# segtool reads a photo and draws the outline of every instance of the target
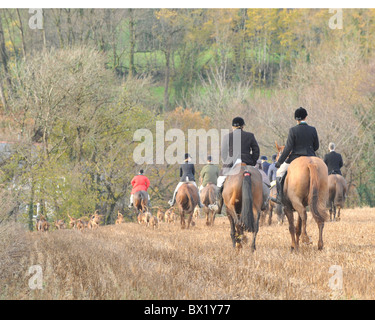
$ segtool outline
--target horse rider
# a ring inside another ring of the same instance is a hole
[[[244,131],[243,128],[245,125],[243,118],[239,117],[235,117],[232,121],[232,132],[224,136],[222,143],[221,153],[223,164],[222,176],[220,176],[217,183],[218,187],[221,187],[224,181],[226,176],[234,166],[238,162],[242,162],[247,165],[256,166],[260,153],[259,146],[255,137],[253,133]]]
[[[278,169],[276,175],[277,199],[271,199],[280,205],[282,201],[282,189],[287,170],[291,162],[301,156],[316,156],[316,152],[319,148],[319,141],[316,128],[307,124],[306,121],[308,114],[304,108],[301,107],[296,109],[294,115],[297,125],[289,129],[288,137],[283,151],[275,165]]]
[[[340,170],[343,165],[343,160],[341,154],[336,152],[335,149],[335,145],[333,142],[329,143],[329,151],[331,151],[324,156],[324,161],[328,168],[328,174],[337,174],[342,175],[341,170]]]
[[[262,169],[266,174],[268,177],[268,172],[270,164],[271,163],[267,162],[268,158],[264,155],[260,157],[261,163],[261,167]]]
[[[133,201],[134,193],[138,192],[139,191],[147,191],[150,185],[150,181],[144,174],[143,176],[144,170],[142,169],[141,168],[139,172],[136,176],[135,175],[131,181],[132,189],[130,199],[129,209],[130,208],[133,206]],[[148,206],[150,206],[150,197],[148,194]]]
[[[235,117],[232,121],[232,132],[225,136],[222,141],[222,146],[221,153],[223,164],[223,168],[221,174],[218,179],[217,185],[219,188],[219,194],[221,195],[226,176],[232,173],[235,174],[236,170],[232,171],[236,164],[242,162],[249,166],[257,167],[257,160],[259,159],[260,151],[257,141],[253,133],[244,131],[243,128],[245,125],[244,119],[240,117]],[[263,193],[264,205],[267,201],[269,196],[269,188],[263,178]]]
[[[168,203],[171,207],[175,204],[176,196],[177,192],[181,185],[185,182],[190,182],[194,184],[197,188],[197,186],[195,182],[195,168],[193,163],[191,163],[191,157],[187,152],[184,157],[184,162],[180,167],[180,181],[177,186],[174,192],[172,200],[169,200]],[[203,206],[200,199],[199,193],[198,191],[199,201],[199,205],[202,209]]]
[[[217,180],[220,174],[218,166],[212,163],[212,156],[208,155],[207,159],[207,163],[202,169],[200,173],[200,181],[201,185],[199,189],[200,191],[209,183],[217,184]]]
[[[277,168],[275,167],[276,159],[277,155],[275,154],[271,156],[272,162],[269,167],[268,172],[268,176],[269,180],[271,183],[276,180],[276,174]]]

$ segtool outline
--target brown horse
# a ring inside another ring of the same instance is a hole
[[[284,210],[289,222],[289,229],[292,240],[292,244],[291,249],[298,249],[299,245],[299,240],[302,231],[302,241],[305,243],[310,243],[310,239],[307,234],[306,229],[307,216],[306,209],[308,205],[319,228],[319,234],[318,249],[323,250],[323,234],[324,222],[328,220],[328,215],[325,209],[328,193],[328,169],[324,162],[319,157],[312,157],[302,156],[292,161],[288,168],[283,190],[284,194],[283,199]],[[298,220],[295,228],[294,222],[293,210],[298,212]]]
[[[133,205],[135,209],[136,209],[138,213],[144,212],[147,210],[148,200],[148,193],[145,191],[141,190],[134,193],[133,198]]]
[[[222,200],[219,205],[219,214],[224,204],[231,227],[231,235],[233,247],[242,248],[242,241],[244,231],[248,231],[253,233],[253,239],[251,247],[253,252],[256,248],[256,238],[259,228],[259,220],[261,212],[261,208],[263,203],[262,177],[258,169],[251,166],[247,166],[243,164],[235,166],[234,170],[239,169],[237,174],[229,174],[224,183],[222,195]]]
[[[347,190],[347,184],[345,179],[340,175],[336,174],[332,174],[328,176],[329,195],[328,202],[330,215],[330,219],[332,222],[332,213],[333,215],[333,220],[340,221],[340,211],[343,207],[345,202]],[[337,219],[336,218],[336,208],[338,208]]]
[[[201,190],[200,194],[202,203],[204,205],[203,210],[206,216],[206,225],[209,226],[213,226],[214,224],[215,216],[218,208],[217,204],[218,192],[218,188],[215,184],[211,183],[209,183]]]
[[[198,188],[192,183],[186,182],[181,185],[176,195],[176,203],[180,213],[181,229],[185,229],[186,225],[184,215],[189,214],[187,226],[187,229],[189,229],[191,223],[194,210],[199,201]]]

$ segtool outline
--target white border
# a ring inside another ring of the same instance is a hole
[[[281,1],[269,0],[258,1],[242,0],[228,0],[224,1],[204,0],[182,0],[177,1],[167,0],[159,0],[155,1],[145,0],[130,1],[110,0],[102,1],[74,0],[60,0],[56,1],[38,0],[29,1],[21,0],[12,0],[14,1],[3,2],[0,6],[0,8],[369,8],[368,5],[373,3],[368,1],[358,0],[354,2],[331,0],[324,1],[320,0],[313,1],[309,0],[285,0]],[[375,8],[375,3],[372,4]]]

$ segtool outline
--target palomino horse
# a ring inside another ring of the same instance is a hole
[[[217,209],[218,209],[217,205],[218,191],[219,191],[217,186],[213,183],[209,183],[201,190],[200,194],[202,203],[204,205],[203,210],[206,216],[206,225],[209,226],[213,226]]]
[[[133,204],[138,213],[144,212],[147,210],[148,200],[148,193],[145,191],[141,190],[134,193],[133,198]]]
[[[284,210],[289,222],[289,229],[292,240],[292,244],[291,249],[298,249],[299,245],[299,240],[302,231],[302,241],[305,243],[310,243],[310,239],[307,234],[306,229],[307,216],[306,209],[308,205],[318,226],[319,234],[318,249],[323,250],[323,234],[324,222],[328,220],[328,215],[325,209],[328,193],[328,170],[323,160],[317,157],[310,157],[302,156],[292,161],[288,169],[283,190],[284,194],[283,198]],[[295,228],[294,221],[293,211],[298,211],[298,220]]]
[[[222,195],[222,200],[219,206],[219,214],[221,211],[223,204],[225,204],[227,214],[231,227],[231,235],[233,247],[242,248],[242,240],[244,231],[248,231],[253,233],[253,239],[251,247],[253,252],[256,248],[255,244],[257,235],[259,228],[259,221],[263,200],[262,177],[258,169],[244,164],[238,164],[233,170],[240,171],[235,174],[229,174],[225,180]]]
[[[184,215],[189,214],[187,226],[187,229],[189,229],[192,219],[194,209],[199,202],[199,198],[198,189],[193,183],[185,182],[180,187],[176,195],[176,203],[180,213],[181,224],[181,228],[184,229],[186,227]]]
[[[309,244],[311,243],[306,231],[306,227],[307,217],[306,208],[308,205],[318,226],[319,234],[318,249],[323,250],[323,234],[324,222],[328,220],[328,215],[325,209],[328,196],[328,169],[323,160],[317,157],[312,157],[302,156],[292,161],[288,168],[283,189],[283,198],[284,212],[288,219],[290,232],[292,240],[292,244],[291,249],[298,249],[299,245],[299,239],[302,232],[302,241]],[[285,147],[278,145],[276,141],[276,147],[278,150],[277,160]],[[296,228],[294,222],[293,210],[298,212],[298,218]]]
[[[341,208],[343,208],[345,201],[347,190],[347,184],[345,179],[341,175],[337,174],[332,174],[328,176],[329,196],[328,200],[330,216],[330,220],[332,221],[332,213],[333,215],[333,220],[336,220],[336,206],[338,209],[337,220],[340,220],[340,212]]]

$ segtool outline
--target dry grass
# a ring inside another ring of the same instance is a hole
[[[32,250],[28,265],[40,264],[43,271],[43,290],[30,290],[26,282],[30,276],[25,273],[23,286],[18,283],[17,290],[10,290],[4,298],[9,299],[375,299],[375,285],[373,278],[375,271],[375,209],[365,209],[343,210],[341,222],[326,223],[324,231],[325,249],[317,251],[318,230],[316,224],[309,215],[308,232],[313,241],[313,245],[301,245],[299,252],[290,253],[290,237],[287,223],[277,226],[275,216],[271,226],[265,225],[261,227],[257,240],[257,251],[252,254],[248,243],[240,252],[232,249],[229,231],[229,224],[226,217],[216,219],[214,227],[205,227],[205,219],[200,219],[195,227],[189,230],[181,230],[178,223],[174,224],[160,223],[158,230],[135,223],[125,223],[82,232],[74,230],[59,230],[43,234],[33,233],[29,235]],[[329,270],[332,265],[339,265],[343,271],[343,288],[340,292],[331,290],[328,284],[331,276]]]

